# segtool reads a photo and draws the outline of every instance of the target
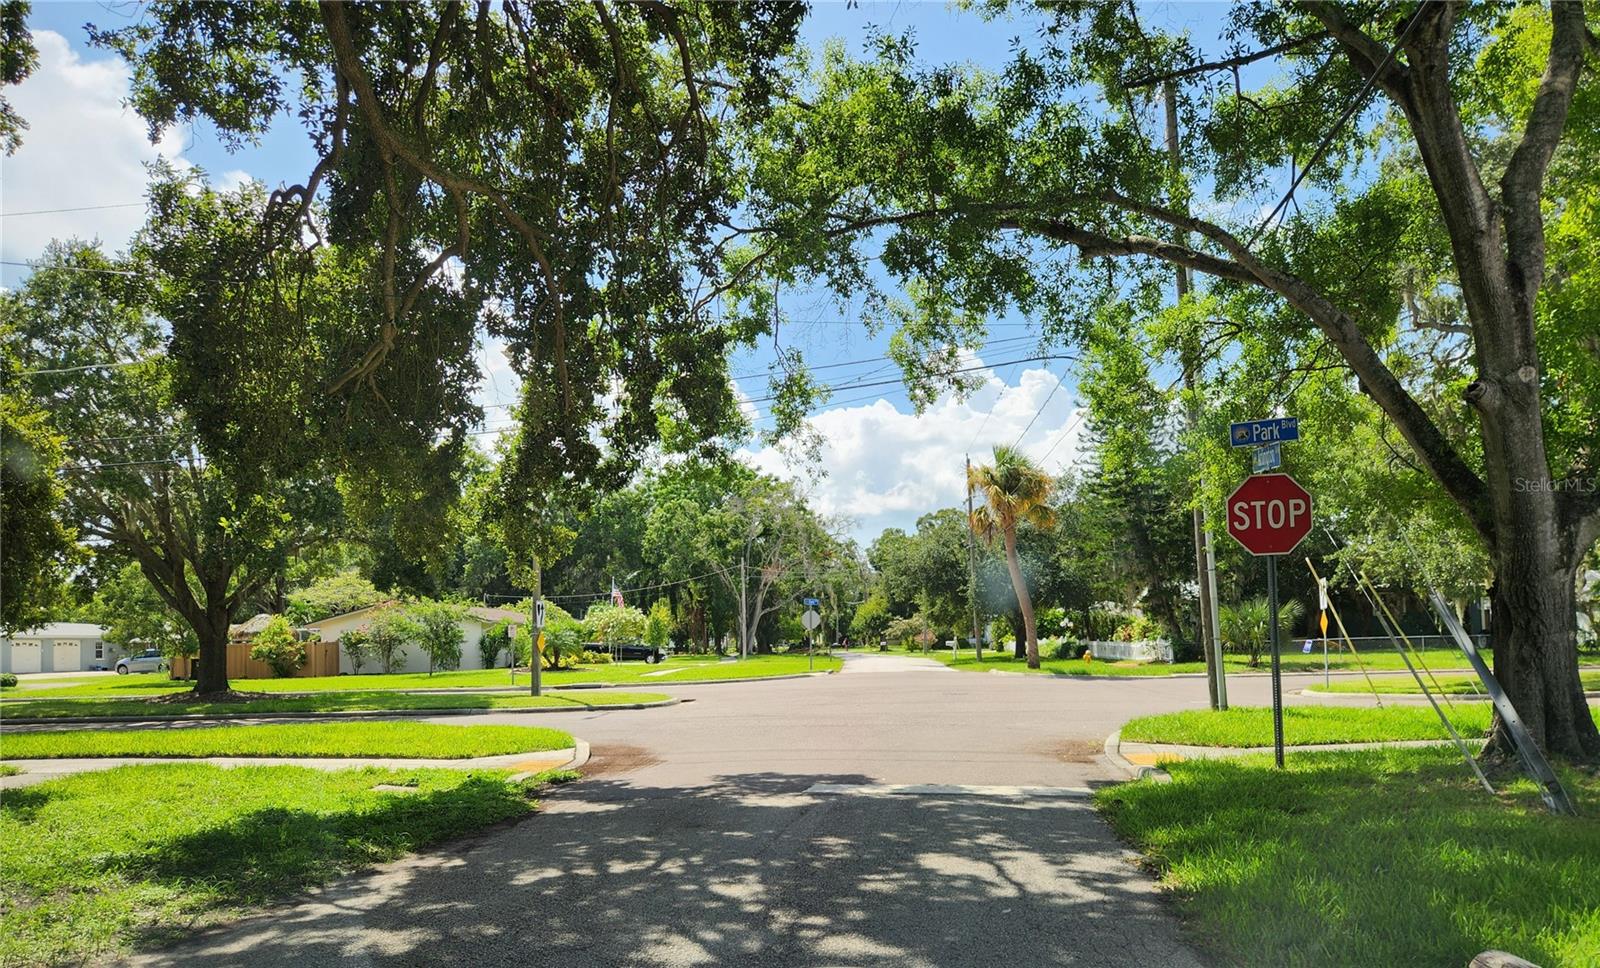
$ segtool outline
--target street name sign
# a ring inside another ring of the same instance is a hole
[[[1252,447],[1285,441],[1295,441],[1299,439],[1298,426],[1298,419],[1294,417],[1282,417],[1230,423],[1230,443],[1232,447]]]
[[[1282,465],[1282,451],[1280,442],[1273,443],[1257,447],[1252,453],[1252,473],[1260,473],[1273,470]]]
[[[1246,479],[1226,500],[1226,523],[1229,534],[1254,556],[1282,555],[1292,551],[1311,531],[1312,500],[1310,494],[1287,473],[1253,475]]]

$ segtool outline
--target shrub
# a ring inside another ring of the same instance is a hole
[[[485,629],[479,641],[478,646],[482,668],[487,669],[496,667],[501,652],[512,652],[510,623],[501,621]]]
[[[0,675],[0,687],[14,687],[18,685],[18,678],[15,674],[9,673],[4,673]]]
[[[422,599],[407,606],[405,616],[410,632],[408,638],[414,639],[429,659],[429,675],[436,669],[454,669],[459,668],[464,640],[462,623],[467,613],[465,605]]]
[[[1055,641],[1053,649],[1049,654],[1051,658],[1058,660],[1080,659],[1086,647],[1082,641],[1071,637],[1064,637]]]
[[[296,637],[286,618],[280,615],[273,617],[256,637],[249,654],[252,659],[266,663],[272,670],[275,677],[289,677],[306,662],[306,652],[304,646]]]
[[[1163,628],[1160,623],[1144,615],[1136,615],[1124,622],[1113,632],[1112,637],[1113,641],[1126,642],[1144,641],[1160,638],[1163,632]]]
[[[371,647],[370,655],[379,661],[384,673],[392,673],[410,636],[410,626],[402,612],[397,608],[389,608],[379,612],[368,624],[363,627]]]
[[[340,636],[339,643],[341,649],[350,662],[353,674],[359,675],[365,664],[374,656],[374,644],[366,626],[364,626],[349,630]]]
[[[612,657],[609,653],[603,652],[597,652],[590,650],[584,650],[579,658],[580,664],[589,665],[608,664],[612,662]]]

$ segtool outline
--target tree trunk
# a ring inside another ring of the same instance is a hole
[[[1585,698],[1578,669],[1575,611],[1575,565],[1555,560],[1534,541],[1507,542],[1496,562],[1496,580],[1491,590],[1492,608],[1490,636],[1495,674],[1530,733],[1547,753],[1577,760],[1592,760],[1600,756],[1600,737]],[[1486,752],[1501,755],[1514,754],[1511,738],[1497,713]]]
[[[199,695],[229,691],[229,682],[226,666],[229,618],[226,609],[212,607],[205,610],[203,620],[191,623],[199,641],[198,663],[194,692]]]
[[[1005,534],[1005,542],[1007,565],[1022,614],[1025,635],[1027,668],[1038,669],[1040,665],[1034,610],[1020,567],[1015,530],[1009,528]]]

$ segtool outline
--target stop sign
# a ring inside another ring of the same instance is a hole
[[[1288,474],[1258,474],[1247,478],[1226,500],[1227,530],[1248,552],[1258,556],[1286,554],[1297,546],[1310,531],[1312,503],[1311,495]]]

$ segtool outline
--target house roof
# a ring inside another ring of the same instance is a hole
[[[258,635],[275,616],[269,613],[259,613],[242,623],[229,625],[228,633],[230,638]]]
[[[60,622],[43,625],[26,631],[19,630],[9,637],[14,638],[20,637],[27,638],[102,638],[107,630],[106,627],[88,623],[66,622]]]
[[[385,601],[344,612],[326,616],[310,622],[305,623],[304,628],[316,628],[325,623],[386,608],[398,604],[396,600],[390,599]]]
[[[525,611],[503,608],[479,607],[472,607],[468,609],[469,615],[487,624],[492,624],[504,621],[512,625],[520,625],[528,623],[529,617]]]

